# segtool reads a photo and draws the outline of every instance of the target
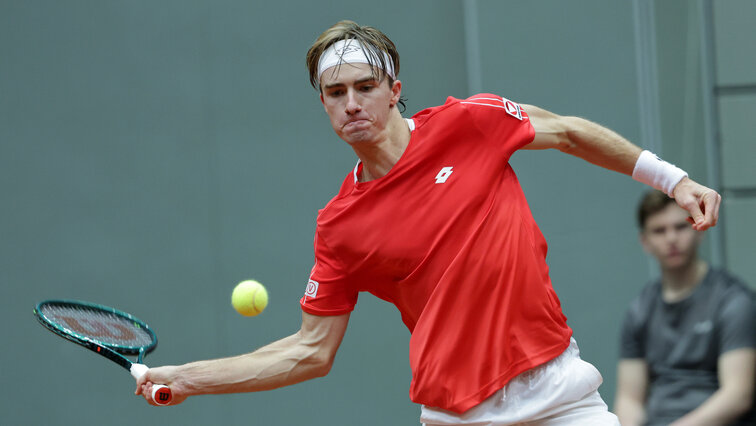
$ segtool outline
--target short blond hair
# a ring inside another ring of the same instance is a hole
[[[394,81],[385,71],[387,67],[385,56],[378,53],[385,52],[393,63],[394,76],[398,76],[400,63],[398,52],[394,44],[384,33],[377,29],[369,26],[361,26],[351,20],[343,20],[330,27],[319,36],[307,52],[306,61],[311,85],[320,91],[320,84],[318,72],[318,66],[319,60],[325,50],[338,41],[349,39],[357,39],[365,48],[365,53],[372,68],[381,73],[380,79],[389,77],[389,84]]]

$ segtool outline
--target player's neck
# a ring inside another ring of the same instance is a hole
[[[382,134],[380,139],[373,142],[356,144],[352,145],[352,147],[362,163],[362,171],[360,176],[358,177],[360,182],[365,182],[380,178],[386,175],[399,160],[408,146],[411,134],[408,125],[398,112],[392,118]]]
[[[688,264],[678,268],[666,268],[662,270],[662,295],[664,300],[668,302],[673,302],[681,300],[690,295],[698,286],[702,282],[708,271],[708,264],[700,259],[696,258]]]

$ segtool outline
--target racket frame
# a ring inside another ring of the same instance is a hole
[[[55,299],[39,302],[34,309],[34,313],[40,323],[54,333],[62,337],[80,344],[97,353],[103,353],[96,348],[107,348],[117,356],[126,360],[129,364],[122,363],[107,355],[105,356],[128,369],[130,365],[131,361],[119,354],[138,355],[138,362],[141,362],[145,354],[152,352],[157,347],[157,336],[146,323],[128,313],[107,306],[75,300]],[[49,304],[74,305],[93,310],[105,312],[125,319],[133,323],[139,328],[145,331],[151,337],[151,344],[144,346],[132,346],[111,344],[94,339],[76,332],[50,319],[41,312],[41,306]]]
[[[107,306],[77,300],[61,299],[50,299],[38,303],[33,310],[35,316],[40,323],[51,332],[103,356],[124,368],[136,379],[140,378],[147,371],[148,367],[142,363],[144,355],[153,351],[157,345],[157,337],[147,324],[130,314]],[[41,307],[48,304],[74,305],[88,309],[105,312],[129,320],[142,329],[151,337],[151,344],[144,346],[133,346],[109,344],[78,333],[50,319],[42,312]],[[153,385],[153,400],[160,405],[164,405],[157,397],[157,392],[167,389],[168,395],[170,395],[170,390],[163,385]],[[122,355],[137,355],[137,362],[134,362]],[[165,403],[170,402],[170,396],[168,397]]]

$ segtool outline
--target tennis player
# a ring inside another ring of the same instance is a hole
[[[150,401],[151,383],[163,383],[172,387],[175,403],[197,394],[259,391],[289,385],[329,373],[359,292],[368,292],[395,305],[410,331],[411,400],[422,405],[421,421],[428,425],[503,425],[531,422],[541,425],[619,425],[596,390],[603,379],[594,367],[582,360],[547,273],[545,241],[534,220],[508,158],[517,150],[555,148],[666,191],[690,213],[694,229],[703,230],[717,223],[720,195],[688,178],[684,171],[642,150],[610,130],[580,118],[560,116],[531,105],[522,105],[495,94],[479,94],[466,99],[449,98],[444,105],[429,108],[405,120],[400,113],[402,84],[398,77],[400,61],[394,43],[379,30],[343,20],[321,34],[307,53],[308,71],[336,134],[352,148],[360,161],[345,179],[338,194],[319,213],[314,243],[315,263],[300,303],[303,311],[301,331],[251,353],[229,358],[151,369],[137,383],[137,392]]]

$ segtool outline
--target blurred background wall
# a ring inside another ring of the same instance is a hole
[[[703,256],[756,284],[756,170],[753,166],[756,106],[755,3],[745,0],[502,1],[484,0],[269,2],[229,0],[102,1],[0,0],[0,293],[2,322],[6,324],[0,366],[0,424],[95,425],[165,424],[364,425],[418,425],[419,407],[409,401],[408,335],[395,308],[368,295],[361,296],[332,372],[325,378],[265,393],[191,398],[181,406],[157,410],[132,395],[133,379],[109,362],[50,334],[34,322],[31,311],[37,302],[50,298],[80,299],[118,307],[147,321],[157,331],[161,345],[146,361],[153,366],[245,353],[298,330],[301,298],[313,260],[312,241],[317,211],[332,197],[356,160],[351,150],[334,135],[304,68],[304,53],[320,32],[341,18],[381,28],[399,47],[407,116],[445,100],[484,91],[601,123],[688,170],[696,180],[720,189],[725,197],[722,225],[708,236]],[[584,356],[605,375],[601,392],[609,404],[613,401],[619,324],[627,304],[658,271],[638,245],[634,209],[644,187],[628,178],[592,166],[558,152],[518,152],[512,161],[550,247],[548,260],[553,281]],[[256,278],[267,285],[271,303],[263,315],[252,319],[239,316],[230,307],[230,291],[239,280]]]

